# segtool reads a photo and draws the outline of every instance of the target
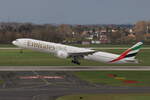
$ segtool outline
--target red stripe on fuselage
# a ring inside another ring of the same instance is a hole
[[[117,58],[109,62],[115,62],[120,60],[124,58],[131,50],[132,49],[129,49],[124,52]]]

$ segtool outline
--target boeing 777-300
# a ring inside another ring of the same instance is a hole
[[[36,51],[47,53],[51,53],[55,54],[58,58],[70,58],[72,59],[72,63],[80,65],[80,61],[78,60],[83,59],[95,61],[109,63],[121,63],[119,64],[126,63],[138,63],[138,61],[135,57],[137,53],[138,53],[140,49],[142,44],[144,43],[140,42],[139,42],[128,49],[124,52],[120,54],[121,55],[105,52],[99,51],[86,48],[83,48],[71,46],[62,44],[49,42],[39,40],[24,38],[20,38],[22,39],[17,39],[12,42],[15,45],[23,49],[30,49]]]

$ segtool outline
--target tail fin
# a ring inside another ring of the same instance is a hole
[[[139,51],[143,43],[142,42],[138,42],[138,43],[134,45],[130,48],[128,49],[124,52],[117,58],[109,62],[115,62],[120,60],[124,58],[135,58],[136,55]]]

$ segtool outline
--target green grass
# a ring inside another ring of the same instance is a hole
[[[58,58],[51,54],[36,52],[28,50],[24,50],[24,53],[20,54],[20,50],[0,50],[0,66],[6,66],[4,65],[9,66],[9,65],[11,66],[16,65],[27,66],[31,65],[32,66],[42,66],[40,65],[45,66],[76,66],[76,65],[71,63],[71,59],[62,59]],[[81,66],[113,66],[111,65],[115,66],[126,65],[124,66],[128,65],[137,66],[137,65],[148,66],[150,65],[150,50],[141,50],[141,51],[138,55],[138,59],[142,61],[140,64],[107,64],[99,62],[89,61],[85,60],[81,60]],[[116,53],[120,53],[124,51],[125,50],[102,50],[105,51]]]
[[[101,47],[99,48],[104,47],[126,47],[124,48],[128,47],[126,48],[133,46],[135,44],[126,45],[128,44],[122,45],[124,44],[117,45],[119,44],[91,44],[87,45],[77,44],[72,44],[73,46],[82,47]],[[149,45],[142,45],[142,47],[150,47]]]
[[[11,44],[0,44],[0,48],[7,47],[17,47]]]
[[[56,100],[150,100],[150,94],[145,94],[147,93],[143,94],[142,93],[140,94],[85,94],[71,95],[61,97]]]
[[[99,83],[102,84],[112,86],[136,86],[141,87],[146,86],[150,86],[150,80],[149,75],[150,77],[150,71],[87,71],[85,72],[74,72],[74,74],[78,77],[83,80],[90,81],[88,82],[99,84]],[[108,76],[108,74],[114,74],[118,76],[116,77],[122,77],[126,79],[123,80],[118,80],[114,78]],[[122,82],[125,80],[132,80],[140,82],[138,83],[126,83]]]
[[[68,61],[63,59],[59,59],[56,57],[52,55],[38,52],[36,52],[28,50],[24,50],[24,53],[21,54],[19,50],[0,50],[0,63],[1,67],[3,65],[13,66],[14,65],[20,65],[24,66],[28,65],[27,66],[31,65],[35,66],[46,65],[44,66],[49,65],[66,65],[66,64],[71,62]]]

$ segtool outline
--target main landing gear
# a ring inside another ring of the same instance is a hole
[[[78,61],[78,57],[74,56],[76,57],[73,57],[72,63],[79,65],[80,65],[80,62]]]

